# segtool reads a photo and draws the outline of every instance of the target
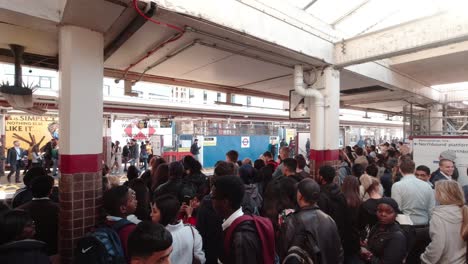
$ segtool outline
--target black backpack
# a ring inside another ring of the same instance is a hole
[[[94,230],[78,240],[75,250],[73,263],[78,264],[125,264],[127,263],[120,239],[118,234],[119,230],[128,225],[133,224],[126,219],[121,219],[111,226],[103,225],[96,228]]]
[[[283,260],[282,264],[294,264],[298,263],[305,264],[321,264],[321,253],[316,239],[314,235],[311,231],[306,228],[302,228],[294,237],[294,239],[289,248],[285,258]],[[295,223],[294,225],[298,227],[303,224],[299,223],[295,215],[290,215]]]

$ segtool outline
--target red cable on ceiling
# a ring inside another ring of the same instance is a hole
[[[139,15],[143,17],[149,21],[156,24],[168,27],[177,31],[179,32],[171,38],[165,41],[149,51],[147,54],[135,62],[129,65],[124,71],[124,80],[129,70],[141,62],[146,59],[157,51],[162,48],[167,44],[173,42],[177,40],[183,36],[185,32],[184,29],[174,25],[155,20],[149,17],[138,8],[137,1],[139,0],[133,0],[133,4],[134,8],[139,14]]]
[[[133,0],[133,5],[135,10],[143,17],[149,21],[150,21],[156,24],[165,26],[173,29],[182,33],[186,32],[185,31],[184,29],[174,25],[165,23],[160,21],[155,20],[147,16],[138,8],[137,1],[139,0]]]

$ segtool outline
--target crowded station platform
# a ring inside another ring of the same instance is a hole
[[[52,264],[191,264],[462,264],[468,262],[468,21],[466,0],[118,0],[0,0],[0,264],[21,263]]]

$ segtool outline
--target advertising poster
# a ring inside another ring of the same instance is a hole
[[[291,138],[293,141],[296,137],[296,129],[286,129],[286,135],[285,139],[288,144],[290,144]]]
[[[13,141],[19,140],[23,149],[28,149],[29,144],[32,140],[31,137],[34,138],[37,144],[43,139],[40,145],[41,148],[54,137],[59,139],[59,126],[58,117],[50,116],[21,115],[20,115],[10,115],[5,118],[5,145],[6,149],[13,147]]]
[[[160,128],[159,121],[155,120],[126,119],[128,120],[116,120],[112,122],[111,129],[111,136],[113,141],[117,140],[124,144],[134,137],[137,141],[141,141],[150,140],[154,136],[159,135],[163,135],[164,137],[163,143],[165,147],[173,147],[172,128]]]
[[[431,173],[438,169],[439,156],[443,151],[450,150],[456,153],[455,164],[460,175],[458,181],[463,186],[468,184],[467,170],[468,164],[468,137],[414,137],[412,142],[413,156],[416,166],[421,165],[426,165],[431,169]]]

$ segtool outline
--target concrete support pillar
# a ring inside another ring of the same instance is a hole
[[[325,99],[324,114],[324,118],[319,118],[313,113],[311,113],[311,131],[310,170],[313,177],[318,175],[318,169],[323,165],[339,166],[339,114],[340,76],[338,71],[328,66],[324,71],[322,76],[325,89],[321,91]],[[319,120],[324,120],[319,123],[318,124]]]
[[[112,148],[111,127],[112,121],[110,116],[105,116],[103,119],[103,160],[106,165],[110,168],[112,165],[111,154]]]
[[[443,118],[442,105],[438,104],[436,104],[431,107],[430,112],[430,134],[435,135],[442,135],[443,133]]]
[[[94,226],[102,203],[102,181],[101,174],[102,158],[103,72],[103,35],[87,29],[69,25],[65,25],[60,28],[59,35],[60,82],[59,99],[60,143],[60,162],[61,178],[59,184],[60,195],[59,250],[62,263],[71,263],[72,253],[78,239],[84,235],[89,228]]]
[[[5,110],[1,110],[0,115],[0,151],[2,151],[2,153],[0,155],[1,157],[2,155],[6,158],[7,153],[7,149],[5,147],[6,129],[6,125],[5,118],[6,112]],[[0,159],[0,176],[4,176],[5,174],[5,161],[4,159]]]

